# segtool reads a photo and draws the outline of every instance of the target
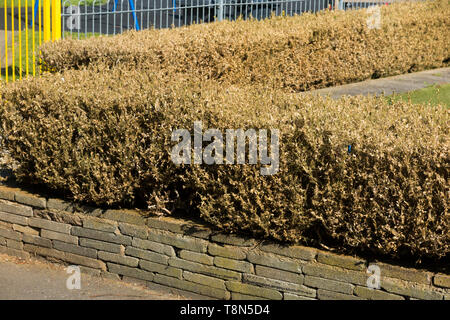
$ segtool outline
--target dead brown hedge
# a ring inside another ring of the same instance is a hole
[[[168,79],[162,75],[116,69],[100,73],[96,70],[80,70],[14,83],[1,90],[0,122],[4,145],[18,165],[16,175],[19,181],[30,184],[44,184],[77,200],[101,205],[149,208],[155,210],[189,208],[186,214],[199,216],[209,223],[229,232],[246,232],[259,237],[380,253],[391,257],[438,258],[448,256],[450,245],[450,226],[448,210],[449,148],[449,110],[444,107],[419,106],[401,102],[391,104],[380,98],[346,98],[335,100],[285,93],[264,87],[226,88],[215,82],[195,82],[188,79]],[[171,141],[171,131],[181,127],[193,132],[193,122],[201,119],[204,128],[231,129],[280,129],[280,170],[276,175],[261,176],[260,165],[176,165],[171,161],[170,152],[175,143]]]
[[[189,73],[193,76],[233,84],[246,84],[257,83],[290,90],[301,91],[381,77],[389,76],[448,65],[450,56],[450,5],[448,0],[400,3],[381,7],[381,29],[369,29],[367,25],[368,14],[366,10],[344,11],[329,11],[292,17],[278,17],[262,21],[242,21],[205,24],[167,30],[150,30],[128,33],[112,37],[101,37],[85,40],[68,40],[46,44],[42,47],[42,58],[47,68],[54,71],[79,68],[100,63],[108,66],[123,65],[155,70],[163,70],[174,78],[179,73]]]

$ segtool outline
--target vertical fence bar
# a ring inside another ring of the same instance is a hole
[[[32,75],[35,76],[36,74],[36,58],[35,41],[35,15],[36,14],[32,13]],[[32,0],[33,2],[33,9],[35,6],[35,1],[37,0]]]
[[[43,29],[44,37],[44,42],[50,41],[51,39],[51,15],[50,6],[51,0],[43,0],[43,6],[44,14],[43,25],[44,31]]]
[[[60,40],[61,36],[61,0],[52,0],[52,41]]]
[[[28,28],[28,0],[25,0],[25,9],[26,7],[25,14],[25,22],[26,20],[25,27],[26,25],[25,32],[25,37],[26,41],[25,48],[25,61],[26,59],[25,66],[25,73],[27,78],[29,74],[29,55],[28,51],[29,47]]]
[[[19,78],[21,81],[22,77],[22,38],[21,21],[21,17],[22,19],[21,12],[21,0],[19,0],[18,7],[18,15],[19,19],[18,23],[19,35]],[[27,11],[27,8],[26,9]]]
[[[8,35],[7,22],[7,0],[4,0],[4,11],[5,29],[5,81],[8,82],[8,38],[7,33]]]
[[[12,70],[12,78],[14,82],[15,80],[15,43],[14,39],[15,35],[14,31],[15,27],[14,18],[14,7],[15,5],[13,0],[11,3],[11,40],[12,46],[11,50]]]
[[[38,43],[39,47],[41,46],[42,42],[42,0],[35,0],[38,1],[38,38],[39,36]],[[41,66],[39,62],[38,74],[40,75],[41,73]],[[40,62],[40,57],[39,60]]]
[[[222,21],[224,16],[224,5],[223,0],[219,0],[218,5],[218,21]]]

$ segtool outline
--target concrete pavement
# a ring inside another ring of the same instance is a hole
[[[443,84],[450,83],[450,67],[445,68],[435,69],[425,71],[378,79],[368,80],[361,82],[326,88],[305,92],[301,94],[318,94],[324,96],[329,95],[333,98],[338,98],[344,95],[349,95],[353,96],[358,95],[383,95],[381,94],[389,95],[395,93],[402,93],[424,88],[434,84]]]
[[[107,300],[182,300],[187,299],[187,297],[158,290],[150,290],[141,285],[137,282],[133,283],[93,276],[81,272],[81,288],[69,290],[66,285],[67,279],[72,275],[67,273],[65,266],[35,259],[33,258],[25,260],[2,254],[0,254],[0,300]]]

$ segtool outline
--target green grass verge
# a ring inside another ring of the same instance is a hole
[[[32,29],[28,29],[28,55],[27,57],[26,32],[24,29],[20,34],[17,30],[14,33],[14,71],[11,61],[12,56],[11,43],[8,49],[8,60],[9,64],[8,73],[8,81],[13,80],[13,70],[15,75],[16,80],[20,79],[20,75],[22,72],[22,77],[26,77],[26,63],[28,57],[28,64],[29,74],[33,75],[33,53],[32,55],[33,48],[32,44],[33,38],[32,33]],[[1,79],[6,80],[6,70],[4,69],[5,57],[1,57],[2,68],[1,73]],[[64,38],[78,38],[78,33],[64,32]],[[39,46],[39,34],[38,30],[35,30],[34,35],[36,50]],[[80,38],[96,36],[101,35],[98,33],[80,33]],[[38,57],[37,54],[35,59],[36,65],[35,70],[37,75],[38,70],[37,61]],[[44,34],[41,31],[41,40]]]
[[[415,104],[427,104],[436,105],[440,104],[450,108],[450,84],[446,84],[440,85],[435,84],[425,88],[401,94],[396,94],[386,97],[390,101],[396,101],[401,100],[406,101],[410,101]]]

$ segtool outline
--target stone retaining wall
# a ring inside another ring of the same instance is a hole
[[[151,287],[156,285],[178,289],[182,292],[192,292],[202,296],[220,299],[354,299],[450,299],[450,275],[436,273],[391,265],[380,262],[372,262],[380,272],[380,289],[370,289],[367,284],[372,273],[368,272],[368,262],[363,259],[341,255],[302,246],[292,246],[282,247],[274,243],[218,233],[198,224],[177,219],[162,217],[145,218],[133,210],[104,210],[80,206],[57,199],[50,199],[31,194],[19,189],[0,186],[0,252],[24,258],[36,255],[74,265],[79,265],[82,271],[91,274],[138,281]]]

